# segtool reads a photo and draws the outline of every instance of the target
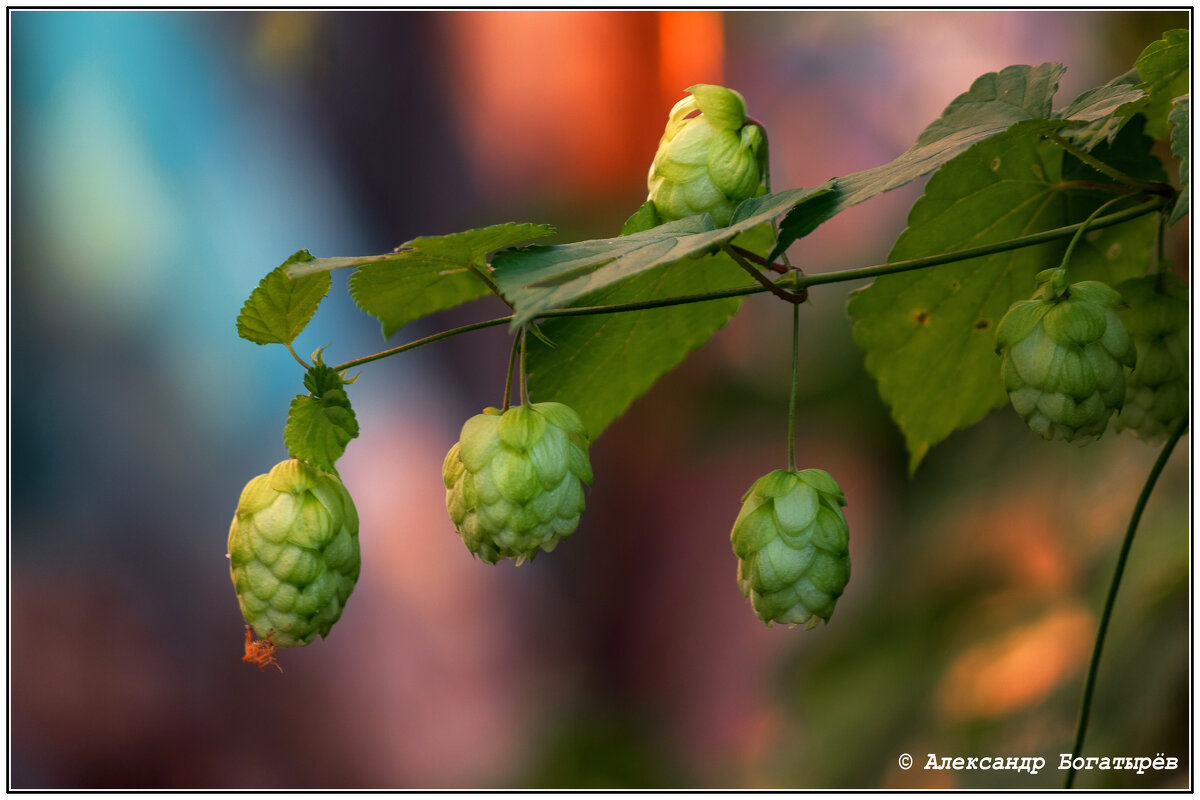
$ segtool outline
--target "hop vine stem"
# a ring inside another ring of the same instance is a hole
[[[801,275],[793,271],[788,277],[793,286],[791,302],[811,286],[847,281],[867,279],[889,274],[933,267],[952,262],[990,255],[1074,236],[1081,228],[1096,229],[1113,226],[1161,209],[1169,202],[1169,198],[1157,195],[1133,207],[1085,222],[1012,239],[938,255],[911,259],[866,267],[822,273]],[[784,291],[755,270],[766,284],[667,298],[620,304],[552,309],[536,315],[540,319],[628,312],[739,297],[777,290]],[[511,323],[514,317],[510,315],[453,328],[389,349],[339,364],[333,368],[339,372],[411,350],[465,333]]]
[[[1161,473],[1188,425],[1188,420],[1185,416],[1164,446],[1150,472],[1134,507],[1118,556],[1102,612],[1084,687],[1076,733],[1071,755],[1072,765],[1067,774],[1064,785],[1065,790],[1073,788],[1076,772],[1074,761],[1082,752],[1088,725],[1097,675],[1108,628],[1130,550],[1145,507]]]

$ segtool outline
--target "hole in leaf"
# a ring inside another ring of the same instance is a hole
[[[961,288],[961,283],[958,281],[952,281],[950,284],[951,291],[956,292]]]
[[[975,330],[985,330],[989,328],[991,324],[990,320],[985,318],[981,318],[975,322],[974,326],[973,326]]]
[[[1000,167],[1001,163],[1001,159],[999,157],[995,157],[991,162],[990,167],[993,171],[997,171]]]
[[[927,311],[922,310],[917,312],[913,315],[913,319],[920,325],[928,325],[929,315]]]

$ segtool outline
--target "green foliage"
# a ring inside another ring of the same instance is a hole
[[[976,422],[992,408],[1006,402],[995,350],[995,326],[1013,302],[1029,297],[1037,272],[1059,264],[1067,243],[1058,241],[916,271],[885,275],[852,296],[849,306],[856,341],[865,354],[867,367],[905,438],[910,454],[910,470],[915,470],[929,448],[953,432]],[[1108,180],[1049,142],[1040,142],[1020,126],[973,147],[937,172],[910,213],[909,223],[888,258],[893,262],[991,243],[1080,222],[1112,194],[1091,186],[1070,185],[1079,179],[1100,183]],[[1155,232],[1154,219],[1143,218],[1091,233],[1079,243],[1070,266],[1071,280],[1101,280],[1111,285],[1144,271]],[[1111,149],[1102,144],[1096,152],[1142,176],[1153,176],[1159,168],[1149,154],[1149,141],[1134,127],[1126,127]]]
[[[1138,58],[1135,65],[1142,82],[1141,87],[1146,93],[1146,100],[1138,109],[1147,118],[1146,132],[1157,140],[1165,140],[1168,136],[1168,116],[1171,112],[1175,99],[1188,93],[1190,76],[1189,63],[1189,31],[1182,29],[1166,31],[1163,38],[1149,45]]]
[[[814,196],[798,204],[781,223],[778,242],[771,255],[772,260],[824,221],[852,206],[909,182],[940,167],[974,144],[1004,131],[1017,123],[1032,120],[1045,120],[1044,131],[1067,125],[1066,121],[1089,121],[1106,117],[1122,105],[1141,96],[1138,90],[1128,85],[1112,84],[1083,93],[1057,115],[1052,110],[1052,101],[1065,68],[1061,64],[1047,63],[1036,67],[1021,65],[986,74],[977,79],[968,91],[951,102],[942,115],[924,130],[914,146],[890,163],[835,179],[836,203],[826,197]]]
[[[381,322],[384,338],[389,337],[403,326],[426,315],[451,308],[486,294],[492,289],[486,258],[490,252],[554,234],[555,229],[548,225],[525,223],[506,223],[449,235],[417,238],[405,243],[395,253],[359,258],[336,258],[318,259],[299,268],[307,271],[358,267],[350,282],[350,293],[361,309]]]
[[[1181,191],[1176,200],[1169,221],[1174,224],[1189,212],[1190,136],[1190,95],[1184,95],[1176,100],[1174,108],[1168,119],[1173,125],[1170,138],[1172,154],[1180,160],[1180,169]]]
[[[285,445],[292,456],[328,471],[335,471],[334,464],[341,456],[350,440],[359,436],[359,427],[345,388],[346,380],[332,368],[321,363],[318,356],[316,362],[305,375],[304,383],[310,394],[296,396],[291,403],[284,433]]]
[[[586,296],[659,267],[709,252],[737,236],[775,218],[805,198],[829,192],[828,186],[796,189],[749,199],[738,206],[728,227],[716,228],[708,214],[693,216],[622,237],[508,251],[498,254],[494,262],[497,283],[504,295],[515,307],[514,328],[526,323],[548,309],[567,307]]]
[[[292,265],[315,261],[310,253],[302,248],[260,281],[243,306],[237,320],[238,333],[243,338],[260,345],[276,343],[289,345],[307,325],[331,285],[330,277],[325,272],[293,280],[287,272]]]

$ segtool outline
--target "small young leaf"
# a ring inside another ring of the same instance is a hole
[[[1190,76],[1189,31],[1182,28],[1165,32],[1163,38],[1148,45],[1136,61],[1136,68],[1143,83],[1139,86],[1147,93],[1147,101],[1139,110],[1148,118],[1146,133],[1158,140],[1168,139],[1168,117],[1175,99],[1189,92],[1189,80]]]
[[[359,435],[359,427],[344,386],[344,380],[331,367],[317,363],[306,374],[304,382],[312,394],[295,396],[290,406],[284,434],[285,445],[292,456],[311,463],[319,468],[332,471],[335,463],[342,455],[348,442]]]
[[[738,310],[740,299],[732,298],[663,308],[589,316],[553,318],[538,323],[555,345],[552,349],[534,338],[527,342],[530,395],[537,400],[553,400],[567,404],[579,413],[594,440],[663,374],[667,373],[713,335]],[[720,254],[662,265],[588,296],[588,303],[607,304],[634,302],[746,286],[747,276],[727,255]],[[770,247],[773,231],[765,224],[734,240],[740,246],[762,254]]]
[[[1013,302],[1030,297],[1037,271],[1058,266],[1067,243],[1063,240],[921,270],[886,275],[852,295],[849,305],[856,342],[865,354],[866,366],[906,439],[914,472],[929,448],[956,430],[972,424],[1006,400],[995,351],[995,327]],[[1080,222],[1112,193],[1063,185],[1086,173],[1091,182],[1107,181],[1049,142],[1042,142],[1016,129],[977,144],[936,172],[910,214],[909,223],[889,257],[890,262],[926,256],[1008,239]],[[1113,285],[1146,270],[1145,255],[1155,238],[1155,219],[1149,215],[1120,225],[1091,232],[1080,241],[1069,267],[1070,281],[1099,280]],[[1149,155],[1150,140],[1129,126],[1116,140],[1111,153],[1105,145],[1095,152],[1126,165],[1136,175],[1153,175],[1158,162]]]
[[[300,250],[261,280],[243,306],[237,320],[238,333],[243,338],[260,345],[276,343],[290,344],[308,324],[322,299],[328,293],[331,283],[328,273],[293,280],[288,277],[287,270],[291,265],[312,261],[314,257],[306,250]]]
[[[829,186],[796,189],[749,199],[739,205],[728,228],[714,228],[711,217],[705,214],[674,221],[641,232],[615,238],[530,248],[498,254],[494,261],[497,282],[504,296],[515,305],[514,328],[526,323],[545,310],[569,306],[581,298],[660,266],[706,253],[730,241],[736,236],[778,216],[803,199],[829,192]]]
[[[648,200],[624,223],[621,232],[622,236],[643,232],[661,224],[656,207],[652,201]]]
[[[1174,224],[1189,212],[1190,140],[1190,94],[1177,99],[1169,118],[1173,126],[1171,132],[1171,151],[1180,161],[1181,192],[1176,199],[1169,221]]]

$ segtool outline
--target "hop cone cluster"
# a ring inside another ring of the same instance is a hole
[[[468,550],[489,564],[511,557],[519,564],[534,557],[539,550],[552,551],[561,539],[575,531],[585,506],[583,483],[592,483],[586,428],[574,410],[560,403],[548,402],[513,407],[504,412],[491,407],[464,423],[459,440],[449,451],[442,466],[448,512]]]
[[[1085,281],[1066,286],[1064,272],[1059,268],[1038,273],[1039,289],[1030,300],[1017,302],[1010,308],[997,327],[997,353],[1001,355],[1003,380],[1013,407],[1030,428],[1046,439],[1059,439],[1084,444],[1101,435],[1114,411],[1122,407],[1126,391],[1123,366],[1133,366],[1137,357],[1134,344],[1117,313],[1123,297],[1104,283]]]
[[[743,505],[731,532],[732,547],[738,559],[738,584],[744,596],[748,597],[757,616],[766,623],[805,624],[812,629],[820,619],[828,621],[850,577],[849,532],[842,510],[847,500],[837,483],[827,472],[817,469],[801,470],[776,470],[757,480],[743,498]]]
[[[1128,280],[1116,288],[1128,304],[1118,312],[1137,349],[1136,366],[1127,378],[1124,406],[1113,420],[1115,429],[1129,431],[1147,442],[1164,441],[1187,413],[1189,384],[1187,352],[1188,322],[1188,304],[1186,288],[1176,276],[1165,274]]]
[[[357,512],[349,494],[337,476],[292,458],[279,463],[268,473],[255,477],[244,487],[231,525],[228,544],[232,578],[243,615],[258,636],[281,648],[310,644],[318,635],[325,637],[339,618],[359,576],[361,564]]]
[[[729,225],[734,210],[741,201],[757,195],[765,176],[767,152],[763,131],[758,125],[747,122],[745,102],[739,93],[720,86],[701,84],[688,88],[690,94],[673,107],[650,169],[648,178],[649,196],[663,222],[708,212],[717,226]]]

